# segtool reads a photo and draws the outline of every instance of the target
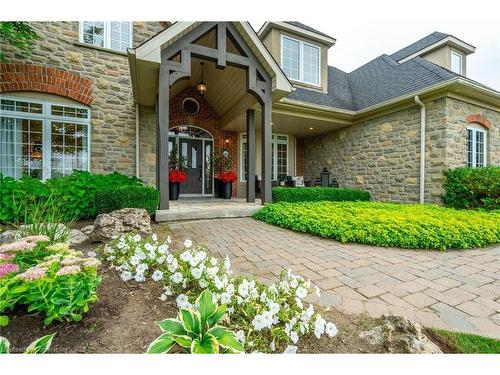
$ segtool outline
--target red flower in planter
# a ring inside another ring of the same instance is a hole
[[[237,180],[237,176],[235,172],[229,171],[231,172],[223,172],[218,175],[217,178],[225,183],[230,182],[234,182]]]
[[[169,181],[170,183],[174,183],[178,182],[179,183],[183,183],[186,179],[187,176],[185,171],[179,170],[170,170],[169,173]]]

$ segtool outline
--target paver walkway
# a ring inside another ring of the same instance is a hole
[[[184,222],[170,225],[175,240],[180,242],[188,238],[199,244],[206,244],[210,252],[222,256],[229,255],[234,270],[255,275],[263,281],[275,279],[283,269],[289,269],[308,278],[324,292],[321,299],[315,302],[324,306],[333,306],[349,313],[366,313],[373,316],[391,313],[402,315],[428,326],[474,333],[500,338],[500,247],[463,251],[439,251],[384,248],[355,244],[343,244],[339,242],[290,231],[249,218],[228,219]]]

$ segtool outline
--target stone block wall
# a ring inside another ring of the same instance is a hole
[[[318,178],[324,166],[331,170],[331,176],[337,179],[341,187],[361,188],[370,192],[373,200],[401,202],[419,202],[420,122],[420,109],[416,106],[366,121],[319,136],[305,139],[305,171],[306,181]],[[425,103],[427,112],[426,121],[426,156],[425,201],[431,203],[440,203],[440,197],[443,193],[443,171],[447,168],[467,165],[466,140],[467,116],[478,114],[485,117],[492,125],[488,132],[488,163],[498,165],[500,161],[500,136],[498,128],[500,124],[500,113],[448,97]]]
[[[2,43],[1,47],[10,64],[28,67],[23,69],[48,70],[54,68],[58,71],[70,73],[68,77],[81,77],[83,82],[89,80],[91,84],[91,99],[73,97],[83,104],[89,104],[91,108],[91,172],[107,172],[116,171],[130,175],[135,175],[135,114],[128,62],[126,54],[110,50],[79,44],[79,22],[30,22],[40,36],[30,57],[23,57],[12,47]],[[133,46],[138,45],[159,32],[166,26],[166,22],[133,22]],[[13,91],[1,85],[2,92]],[[56,94],[62,93],[46,90]]]

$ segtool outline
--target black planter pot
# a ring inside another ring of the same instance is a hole
[[[214,197],[217,198],[221,198],[221,193],[220,195],[221,189],[221,184],[223,184],[224,183],[220,180],[216,178],[214,180]]]
[[[179,199],[180,189],[180,183],[178,182],[169,182],[169,199],[172,200],[177,200]]]
[[[227,199],[231,199],[232,195],[232,182],[226,182],[220,181],[219,185],[220,189],[220,198]]]

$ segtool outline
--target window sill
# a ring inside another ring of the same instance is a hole
[[[101,47],[83,43],[79,42],[75,42],[74,45],[77,46],[86,48],[91,49],[93,49],[101,51],[106,52],[117,55],[125,56],[129,55],[126,52],[118,51],[112,49],[106,48]]]
[[[292,79],[289,79],[291,83],[295,86],[308,89],[317,91],[326,92],[321,85],[317,85],[304,82]]]

